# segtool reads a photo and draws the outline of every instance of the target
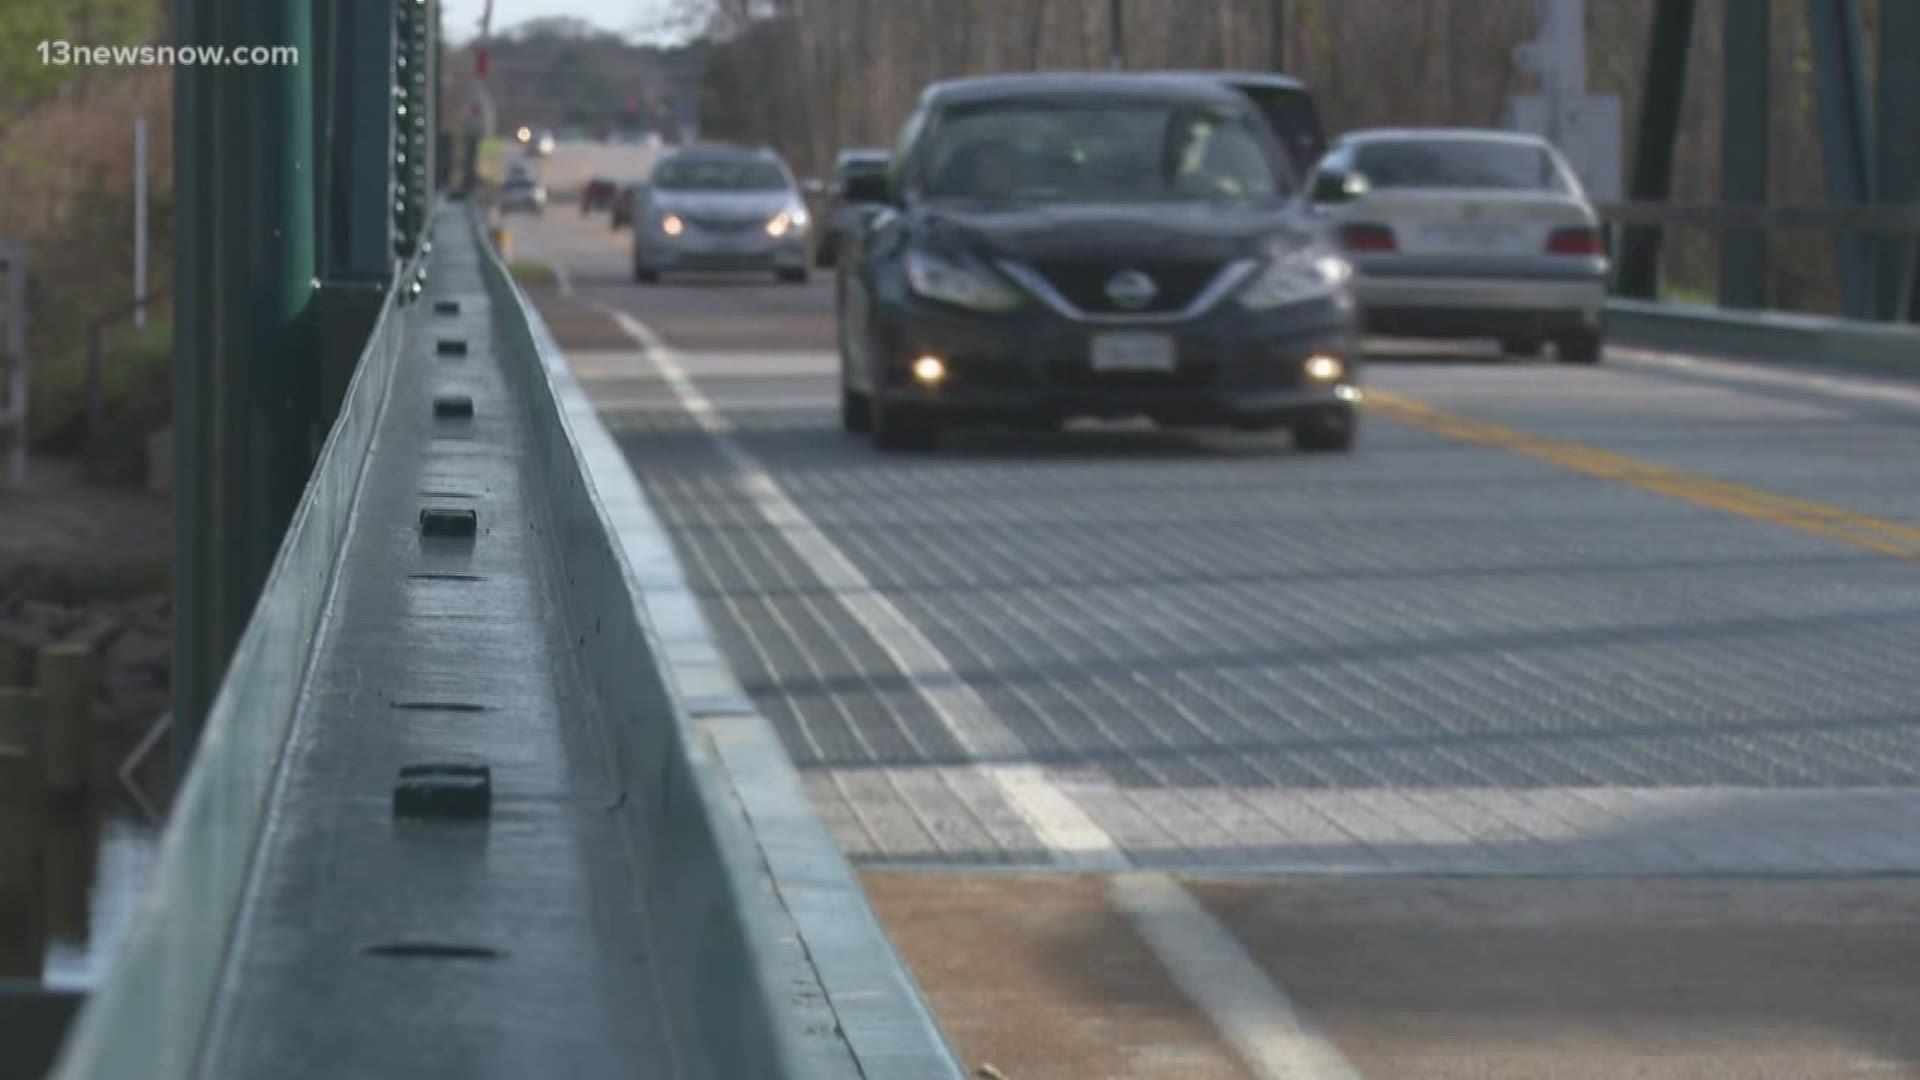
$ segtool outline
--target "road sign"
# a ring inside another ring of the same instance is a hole
[[[1556,123],[1544,95],[1516,95],[1509,98],[1503,125],[1506,129],[1533,133],[1554,142],[1566,157],[1590,195],[1595,201],[1612,202],[1622,198],[1622,150],[1623,134],[1621,101],[1617,95],[1584,95],[1563,100]]]

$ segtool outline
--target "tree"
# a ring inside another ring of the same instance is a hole
[[[47,98],[90,69],[82,66],[60,66],[43,61],[42,45],[64,42],[76,47],[131,44],[149,40],[158,26],[161,12],[158,0],[5,0],[0,5],[0,129],[18,117],[26,108]]]

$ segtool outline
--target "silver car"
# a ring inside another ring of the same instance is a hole
[[[1509,352],[1536,356],[1549,341],[1564,361],[1593,363],[1602,357],[1609,262],[1599,221],[1575,174],[1551,144],[1529,134],[1456,128],[1357,131],[1341,138],[1319,162],[1309,186],[1310,195],[1348,252],[1366,331],[1387,336],[1497,338]]]
[[[770,270],[782,281],[803,282],[809,279],[811,221],[802,193],[784,162],[771,151],[708,147],[673,151],[658,162],[649,181],[635,193],[633,212],[633,273],[637,282],[654,282],[667,272],[681,270]]]
[[[508,178],[500,187],[499,206],[502,213],[523,212],[539,215],[544,213],[548,200],[547,190],[539,180],[528,174],[518,174]]]

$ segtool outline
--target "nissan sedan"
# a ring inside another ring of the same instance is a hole
[[[1359,389],[1347,263],[1296,198],[1285,152],[1247,97],[1215,81],[1174,74],[1060,74],[989,77],[936,85],[921,98],[888,178],[868,193],[883,206],[845,243],[838,281],[843,425],[885,448],[927,448],[950,425],[985,422],[1052,425],[1074,417],[1146,417],[1163,425],[1290,429],[1300,449],[1338,452],[1354,445]]]

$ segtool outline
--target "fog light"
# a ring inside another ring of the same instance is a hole
[[[947,366],[941,359],[931,356],[922,356],[913,362],[911,370],[915,380],[925,386],[936,386],[945,380],[947,373]]]
[[[1316,355],[1309,358],[1304,365],[1305,374],[1311,379],[1323,382],[1331,382],[1339,380],[1345,373],[1345,367],[1342,361],[1334,357],[1322,355]]]

